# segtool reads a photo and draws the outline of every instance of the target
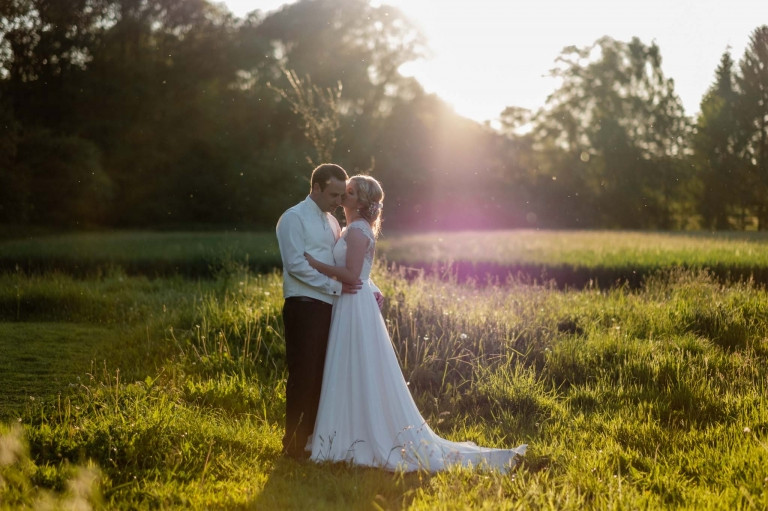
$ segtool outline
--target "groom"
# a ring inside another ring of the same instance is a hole
[[[279,219],[276,230],[283,267],[283,290],[285,299],[283,313],[288,373],[286,392],[286,426],[283,441],[283,454],[296,459],[305,459],[310,455],[305,449],[308,438],[313,432],[320,396],[333,300],[342,293],[356,293],[362,283],[351,285],[329,278],[310,267],[304,255],[305,251],[323,263],[334,264],[333,247],[340,234],[340,225],[332,213],[341,205],[346,188],[347,174],[343,168],[334,164],[322,164],[313,170],[311,178],[311,192],[305,200],[287,210]]]

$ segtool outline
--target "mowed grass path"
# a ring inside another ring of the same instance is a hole
[[[107,328],[86,324],[73,324],[57,322],[32,322],[16,323],[0,322],[0,390],[0,421],[13,420],[23,415],[38,400],[49,401],[62,392],[68,394],[74,386],[79,386],[82,377],[88,370],[92,370],[91,363],[103,346],[113,344],[118,336],[117,332]]]
[[[150,233],[160,269],[130,272],[96,249],[75,269],[54,264],[62,250],[39,240],[41,267],[10,266],[0,277],[0,349],[11,356],[5,381],[14,386],[0,425],[0,446],[13,460],[0,465],[0,509],[15,509],[47,502],[67,509],[77,502],[114,509],[768,509],[768,291],[753,283],[718,280],[710,273],[674,263],[663,272],[646,276],[638,286],[559,288],[515,278],[484,285],[391,272],[379,265],[374,277],[388,299],[383,313],[405,376],[427,422],[443,437],[499,447],[528,443],[531,449],[511,477],[463,469],[440,473],[397,474],[354,467],[295,462],[279,456],[284,415],[285,357],[280,316],[282,302],[279,272],[254,273],[248,262],[258,244],[234,257],[218,235],[194,234],[186,238],[204,248],[173,251],[172,264],[182,264],[188,252],[202,272],[167,273],[168,260],[162,258],[162,235]],[[95,234],[86,236],[93,247],[124,242],[117,232],[100,241]],[[140,253],[143,234],[130,233],[128,244]],[[635,233],[613,233],[610,239],[650,240]],[[543,246],[551,247],[564,233],[544,233]],[[472,240],[459,233],[453,248],[468,249]],[[473,243],[479,247],[500,241],[483,233]],[[420,237],[434,244],[444,233]],[[55,256],[45,263],[47,246]],[[21,424],[21,431],[3,424]]]

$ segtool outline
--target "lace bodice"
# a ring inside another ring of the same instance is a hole
[[[344,228],[339,239],[335,244],[333,252],[335,264],[337,266],[344,266],[346,263],[346,257],[347,249],[346,238],[351,229],[358,229],[370,240],[364,259],[363,266],[361,272],[360,278],[364,283],[369,279],[373,262],[375,250],[375,237],[370,225],[364,220],[360,219],[354,221]]]

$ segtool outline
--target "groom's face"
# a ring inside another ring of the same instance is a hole
[[[324,189],[320,190],[320,185],[316,183],[313,192],[313,198],[320,209],[325,212],[334,212],[340,205],[343,198],[346,186],[346,181],[331,178]]]

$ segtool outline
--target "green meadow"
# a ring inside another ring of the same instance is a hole
[[[503,281],[511,277],[541,283],[554,282],[561,286],[580,287],[591,284],[609,288],[618,283],[638,284],[654,272],[671,267],[705,269],[725,282],[750,278],[768,284],[768,234],[759,232],[703,233],[679,232],[587,231],[543,231],[531,230],[440,232],[411,234],[389,233],[385,232],[378,246],[380,257],[407,270],[407,274],[434,274],[478,281]],[[225,266],[235,264],[246,267],[255,273],[264,273],[280,267],[279,251],[273,232],[103,232],[45,235],[0,240],[0,271],[34,273],[61,271],[74,275],[87,276],[115,267],[130,275],[161,276],[212,277]]]
[[[152,277],[174,275],[183,275],[193,277],[209,277],[226,263],[236,261],[247,266],[255,272],[267,271],[280,265],[279,251],[274,233],[212,232],[123,232],[98,232],[20,237],[0,241],[0,270],[11,271],[19,269],[28,272],[63,271],[70,274],[83,275],[115,267],[130,274],[139,274]]]
[[[384,240],[382,247],[389,259],[419,270],[440,275],[447,272],[463,279],[504,281],[511,276],[538,282],[554,282],[561,286],[581,287],[589,285],[608,287],[623,283],[637,286],[655,272],[673,267],[698,270],[705,269],[719,279],[728,281],[752,279],[768,284],[768,235],[761,232],[701,233],[685,232],[577,231],[552,231],[519,230],[515,231],[458,232],[403,235]]]
[[[89,233],[0,240],[0,509],[475,509],[767,509],[768,501],[768,297],[763,276],[768,266],[765,235],[510,231],[491,233],[386,234],[374,278],[387,298],[383,313],[406,379],[425,419],[443,437],[500,447],[529,443],[529,451],[511,475],[457,468],[443,473],[392,473],[337,464],[298,463],[280,456],[284,411],[285,359],[281,317],[282,297],[278,255],[273,233]]]

